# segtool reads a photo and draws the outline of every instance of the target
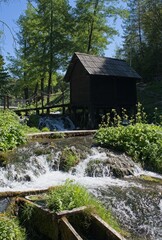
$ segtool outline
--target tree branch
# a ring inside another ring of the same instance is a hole
[[[4,21],[0,20],[0,24],[1,23],[5,26],[6,26],[12,36],[13,40],[16,46],[16,38],[15,38],[13,33],[11,29],[8,24],[7,25]]]

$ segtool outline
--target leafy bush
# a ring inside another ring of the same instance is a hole
[[[14,112],[5,110],[7,111],[0,111],[0,151],[5,151],[9,149],[11,149],[25,142],[25,138],[23,130],[23,126],[19,123],[19,119],[17,115]]]
[[[10,217],[10,218],[4,215],[0,215],[0,240],[24,240],[26,239],[25,234],[25,233],[24,229],[20,227],[18,221],[15,219]]]
[[[147,169],[155,171],[162,173],[162,127],[154,125],[138,123],[133,125],[113,127],[100,127],[95,136],[97,143],[102,146],[107,147],[126,152],[128,155],[132,156],[134,160],[141,162],[143,166]]]
[[[26,125],[25,124],[21,124],[20,121],[19,117],[14,112],[7,110],[3,111],[0,111],[0,151],[6,151],[14,148],[17,146],[22,144],[26,142],[26,139],[25,134],[28,133],[33,132],[37,132],[40,130],[33,128],[35,129],[30,128]]]

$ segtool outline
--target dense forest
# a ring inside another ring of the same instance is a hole
[[[162,46],[161,42],[162,38],[162,4],[161,0],[133,0],[125,1],[111,0],[76,0],[73,8],[67,0],[29,0],[27,6],[25,13],[20,16],[17,22],[19,29],[15,38],[18,43],[17,48],[15,48],[15,56],[8,57],[8,65],[6,66],[2,55],[0,58],[0,95],[6,95],[25,100],[28,103],[34,102],[37,97],[41,105],[48,104],[57,94],[65,92],[68,87],[63,81],[63,74],[67,67],[71,57],[74,52],[81,52],[99,55],[103,55],[109,44],[118,33],[112,22],[114,22],[119,18],[123,19],[122,27],[124,31],[123,38],[123,45],[116,50],[116,57],[127,61],[142,77],[144,82],[154,82],[162,79]],[[8,0],[1,0],[0,5],[10,1]],[[3,33],[3,29],[1,29],[1,36]]]

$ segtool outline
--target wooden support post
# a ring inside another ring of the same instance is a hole
[[[6,96],[7,106],[8,110],[9,108],[9,96]]]
[[[95,127],[95,117],[94,110],[95,110],[93,106],[91,105],[89,108],[89,113],[88,122],[88,126],[91,130],[92,129]]]
[[[6,96],[4,94],[4,111],[6,108]]]

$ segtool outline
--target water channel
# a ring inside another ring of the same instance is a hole
[[[27,145],[12,151],[8,156],[10,163],[5,166],[0,166],[0,192],[11,191],[20,191],[41,189],[45,189],[49,187],[64,183],[67,179],[71,179],[83,185],[101,201],[108,208],[110,208],[119,221],[122,227],[130,231],[132,236],[128,239],[162,240],[162,175],[158,175],[155,173],[145,171],[138,165],[133,163],[129,157],[122,153],[117,153],[95,146],[91,135],[86,137],[77,137],[58,139],[45,139],[36,142],[32,142]],[[80,157],[80,161],[76,167],[71,168],[67,173],[60,170],[60,160],[61,152],[67,147],[77,152]],[[109,164],[117,161],[119,164],[126,164],[125,162],[128,162],[128,167],[132,169],[123,177],[118,178],[112,170]],[[139,177],[142,175],[155,177],[159,180],[152,181]],[[7,199],[4,199],[0,201],[1,212],[7,203]],[[124,159],[124,163],[120,163],[120,159],[122,161]]]

